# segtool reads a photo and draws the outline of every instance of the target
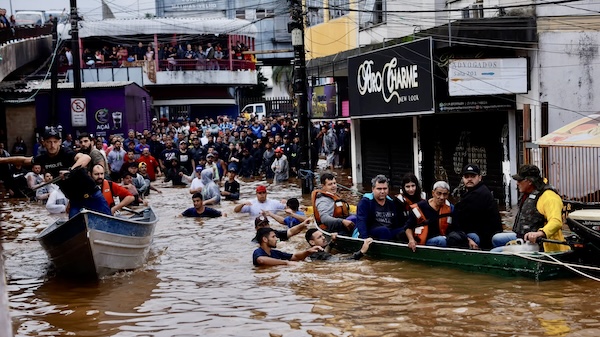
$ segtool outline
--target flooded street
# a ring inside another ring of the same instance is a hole
[[[427,267],[414,263],[364,259],[357,261],[333,263],[321,262],[303,262],[287,267],[255,268],[252,264],[254,225],[251,216],[233,213],[234,202],[225,201],[217,208],[227,213],[225,218],[195,220],[176,216],[193,204],[187,190],[158,186],[164,193],[151,195],[150,202],[159,217],[150,259],[144,268],[107,277],[97,282],[83,283],[56,278],[49,274],[48,258],[34,237],[54,220],[40,204],[2,204],[2,232],[10,306],[15,336],[345,336],[406,336],[416,333],[420,336],[600,336],[600,303],[595,300],[599,283],[584,278],[539,282],[527,279],[507,279],[463,272],[452,269]],[[278,199],[300,196],[300,189],[296,184],[269,186],[269,198]],[[278,249],[291,252],[308,247],[302,234],[278,245]],[[242,199],[253,199],[256,182],[242,183]]]

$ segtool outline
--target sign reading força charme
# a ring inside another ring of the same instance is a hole
[[[431,38],[427,38],[408,43],[374,51],[354,57],[348,59],[348,85],[351,117],[362,117],[390,115],[434,113],[433,77],[432,72],[432,45]]]

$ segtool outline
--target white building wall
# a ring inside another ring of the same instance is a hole
[[[539,80],[539,101],[549,102],[549,131],[554,130],[580,118],[600,110],[600,96],[596,95],[600,90],[600,63],[600,54],[598,48],[600,41],[600,32],[586,31],[577,32],[561,31],[539,32],[539,54],[538,59],[540,75]]]

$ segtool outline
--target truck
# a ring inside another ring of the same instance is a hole
[[[34,11],[24,10],[20,10],[15,12],[15,18],[16,26],[44,26],[46,23],[45,12],[41,10]]]
[[[246,104],[241,110],[240,116],[241,115],[247,118],[252,117],[256,117],[259,119],[263,119],[265,117],[273,117],[289,115],[294,116],[296,115],[296,108],[293,99],[285,99],[270,99],[262,101]]]

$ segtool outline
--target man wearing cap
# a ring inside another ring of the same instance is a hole
[[[277,147],[275,150],[275,159],[271,165],[271,168],[275,175],[273,179],[277,182],[286,182],[289,178],[289,164],[287,158],[284,153],[283,147]]]
[[[481,169],[476,164],[468,164],[463,169],[461,173],[465,190],[460,193],[460,201],[455,205],[454,214],[455,225],[462,231],[467,234],[470,249],[491,249],[492,245],[491,240],[493,235],[502,232],[503,228],[501,218],[498,209],[497,203],[488,187],[482,181]]]
[[[277,245],[278,239],[275,233],[275,229],[268,228],[260,228],[257,232],[256,239],[259,243],[260,246],[253,253],[253,265],[259,266],[289,265],[291,261],[301,261],[313,253],[323,250],[320,246],[315,246],[311,247],[307,250],[293,254],[286,253],[275,249]]]
[[[40,163],[45,173],[49,172],[55,177],[61,176],[64,178],[56,183],[71,202],[69,216],[71,217],[77,214],[83,207],[106,214],[111,214],[107,203],[91,177],[88,174],[85,168],[91,159],[89,155],[82,153],[75,153],[71,150],[67,148],[61,147],[61,139],[58,130],[53,127],[48,127],[44,134],[44,146],[46,151],[35,158],[20,156],[0,158],[0,164],[8,163],[12,164],[31,165],[35,163]]]
[[[517,181],[518,190],[522,194],[519,203],[519,208],[515,221],[512,232],[507,232],[499,233],[493,236],[492,241],[494,247],[493,251],[502,251],[503,246],[510,241],[520,238],[533,243],[537,243],[539,239],[547,239],[559,241],[564,241],[564,237],[562,231],[562,212],[563,204],[561,198],[551,185],[546,184],[541,175],[539,168],[534,165],[523,165],[519,170],[512,178]],[[544,243],[543,246],[545,252],[558,251],[565,251],[571,249],[566,245]]]
[[[146,166],[147,174],[150,181],[155,181],[157,175],[161,176],[160,165],[157,159],[151,155],[149,148],[143,148],[141,156],[136,160],[140,165],[145,164]]]
[[[241,203],[235,206],[234,212],[239,213],[248,213],[253,216],[256,216],[260,214],[264,211],[271,211],[284,210],[286,201],[278,201],[267,199],[267,190],[265,186],[261,185],[256,188],[256,197],[254,200]]]

